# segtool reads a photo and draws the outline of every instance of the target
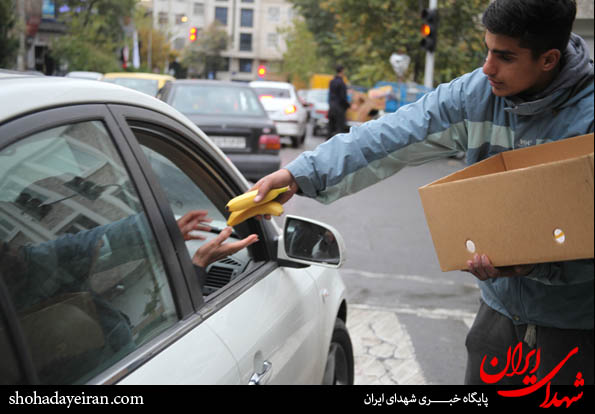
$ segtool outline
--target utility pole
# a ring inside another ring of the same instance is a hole
[[[434,88],[433,87],[434,62],[434,52],[426,51],[425,65],[424,82],[424,86],[430,89]],[[429,5],[429,10],[437,9],[437,0],[430,0]]]
[[[22,71],[26,70],[25,60],[26,62],[26,33],[25,35],[26,27],[25,8],[25,4],[24,0],[16,0],[17,5],[17,9],[18,21],[17,28],[19,32],[19,49],[17,57],[17,70]]]

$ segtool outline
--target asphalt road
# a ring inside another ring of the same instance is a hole
[[[417,189],[421,186],[464,167],[463,161],[455,159],[445,159],[420,166],[407,168],[376,185],[327,205],[302,197],[295,197],[285,205],[285,212],[317,219],[335,227],[345,239],[347,258],[341,272],[348,290],[349,307],[348,324],[354,345],[356,364],[356,384],[462,384],[466,357],[464,341],[478,306],[479,292],[473,276],[463,272],[444,272],[440,270]],[[309,135],[302,149],[282,148],[282,165],[287,164],[303,151],[315,148],[323,139]]]

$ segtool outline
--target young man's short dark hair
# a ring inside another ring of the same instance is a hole
[[[530,49],[535,59],[548,50],[557,49],[564,52],[568,43],[576,13],[576,0],[527,0],[523,1],[513,0],[500,0],[489,5],[483,15],[482,21],[488,31],[495,34],[503,35],[519,39],[519,46]]]

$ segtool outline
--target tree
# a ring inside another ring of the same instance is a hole
[[[14,29],[16,21],[16,16],[14,12],[15,6],[12,1],[4,1],[0,1],[0,68],[12,68],[15,64],[15,60],[19,45],[19,40],[14,35]]]
[[[425,52],[420,46],[421,9],[428,6],[426,1],[418,0],[369,0],[365,2],[358,0],[327,0],[320,2],[312,0],[290,0],[307,20],[308,25],[320,47],[320,51],[327,54],[329,58],[346,66],[349,79],[352,83],[370,87],[380,80],[394,81],[397,77],[388,61],[392,53],[406,53],[411,59],[409,74],[416,83],[423,83]],[[478,17],[490,0],[439,0],[440,23],[438,31],[438,45],[435,56],[434,84],[444,82],[471,70],[481,64],[483,57],[483,33],[478,23]],[[320,16],[316,16],[317,8],[323,11]],[[326,21],[328,26],[324,27]]]
[[[195,75],[205,78],[212,74],[216,77],[216,72],[223,67],[223,58],[220,54],[229,47],[228,46],[230,39],[228,33],[220,22],[215,19],[206,29],[199,31],[197,39],[188,46],[184,52],[182,60],[182,64],[188,68],[188,72],[190,76]]]
[[[306,83],[314,73],[325,73],[332,71],[331,64],[327,58],[321,56],[318,51],[319,47],[308,27],[304,19],[296,18],[291,26],[280,29],[279,32],[284,37],[287,48],[283,56],[283,61],[281,71],[288,74],[292,82],[302,83]]]
[[[157,70],[162,73],[168,71],[168,65],[172,51],[171,47],[166,34],[159,30],[153,27],[153,18],[150,12],[148,14],[144,8],[138,8],[135,14],[134,19],[135,26],[138,32],[140,61],[141,65],[140,70],[150,72]],[[151,68],[148,64],[149,47],[151,47]]]
[[[68,65],[69,70],[86,70],[102,72],[114,71],[119,69],[119,56],[118,52],[124,43],[123,16],[132,16],[137,0],[66,0],[65,2],[70,10],[60,17],[66,23],[67,31],[65,35],[55,39],[52,43],[50,51],[53,57]]]

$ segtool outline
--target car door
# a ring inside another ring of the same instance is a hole
[[[209,266],[205,280],[195,287],[205,302],[196,311],[205,319],[205,323],[225,344],[237,360],[241,384],[256,383],[264,384],[319,383],[322,378],[328,344],[323,343],[320,309],[322,298],[308,269],[280,267],[275,260],[277,229],[265,220],[252,219],[235,227],[230,242],[257,233],[259,242]],[[205,236],[210,239],[226,226],[225,204],[234,196],[244,192],[247,188],[246,183],[229,163],[223,161],[222,153],[208,145],[193,131],[165,116],[159,116],[140,109],[112,106],[119,120],[129,128],[128,134],[138,139],[139,147],[134,151],[142,166],[165,216],[179,216],[190,210],[208,210],[213,234]],[[203,242],[189,241],[184,252],[188,260]]]
[[[237,363],[226,347],[195,310],[202,299],[193,298],[188,287],[194,281],[178,258],[171,233],[175,231],[176,223],[164,219],[150,189],[113,117],[105,105],[74,105],[30,114],[0,125],[0,340],[0,382],[8,384],[33,383],[40,384],[113,383],[123,379],[139,383],[238,383]]]

